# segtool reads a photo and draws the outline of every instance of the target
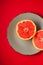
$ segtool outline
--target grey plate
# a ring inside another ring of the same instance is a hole
[[[7,33],[7,37],[9,42],[13,49],[22,54],[27,55],[32,55],[37,53],[40,52],[39,50],[35,49],[31,41],[32,40],[26,41],[24,41],[18,38],[18,36],[17,36],[15,31],[17,22],[21,20],[27,19],[28,20],[29,19],[34,21],[37,27],[37,30],[42,29],[43,29],[43,19],[39,16],[35,14],[31,13],[23,13],[19,15],[12,20],[8,27]]]

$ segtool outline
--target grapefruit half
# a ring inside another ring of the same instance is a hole
[[[40,31],[37,31],[35,36],[33,37],[32,42],[35,48],[39,50],[43,50],[43,30],[38,30]]]
[[[16,32],[19,38],[23,40],[29,40],[30,39],[35,35],[36,31],[36,26],[34,22],[30,20],[21,20],[23,21],[19,21],[16,26]]]

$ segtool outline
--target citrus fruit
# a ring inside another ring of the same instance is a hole
[[[39,50],[43,50],[43,30],[38,30],[40,31],[37,31],[35,36],[33,37],[32,42],[35,48]]]
[[[16,26],[16,32],[19,38],[21,38],[23,40],[29,40],[30,39],[35,35],[36,31],[36,26],[34,22],[30,20],[22,20],[18,22]]]

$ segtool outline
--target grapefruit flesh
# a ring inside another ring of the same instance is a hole
[[[18,22],[16,26],[16,32],[19,38],[23,39],[24,40],[29,40],[30,39],[35,35],[36,31],[36,25],[32,22],[34,21],[28,20],[23,20],[19,22]]]
[[[39,32],[38,30],[36,34],[32,40],[32,42],[35,48],[39,50],[43,50],[43,30],[39,30]]]

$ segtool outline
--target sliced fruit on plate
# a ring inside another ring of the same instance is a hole
[[[32,42],[35,48],[39,50],[43,50],[43,30],[38,30],[40,31],[37,31],[36,35],[33,37]]]
[[[17,23],[16,28],[16,32],[19,38],[23,40],[29,40],[30,39],[35,35],[36,31],[36,26],[34,22],[30,20],[21,20],[21,21]]]

